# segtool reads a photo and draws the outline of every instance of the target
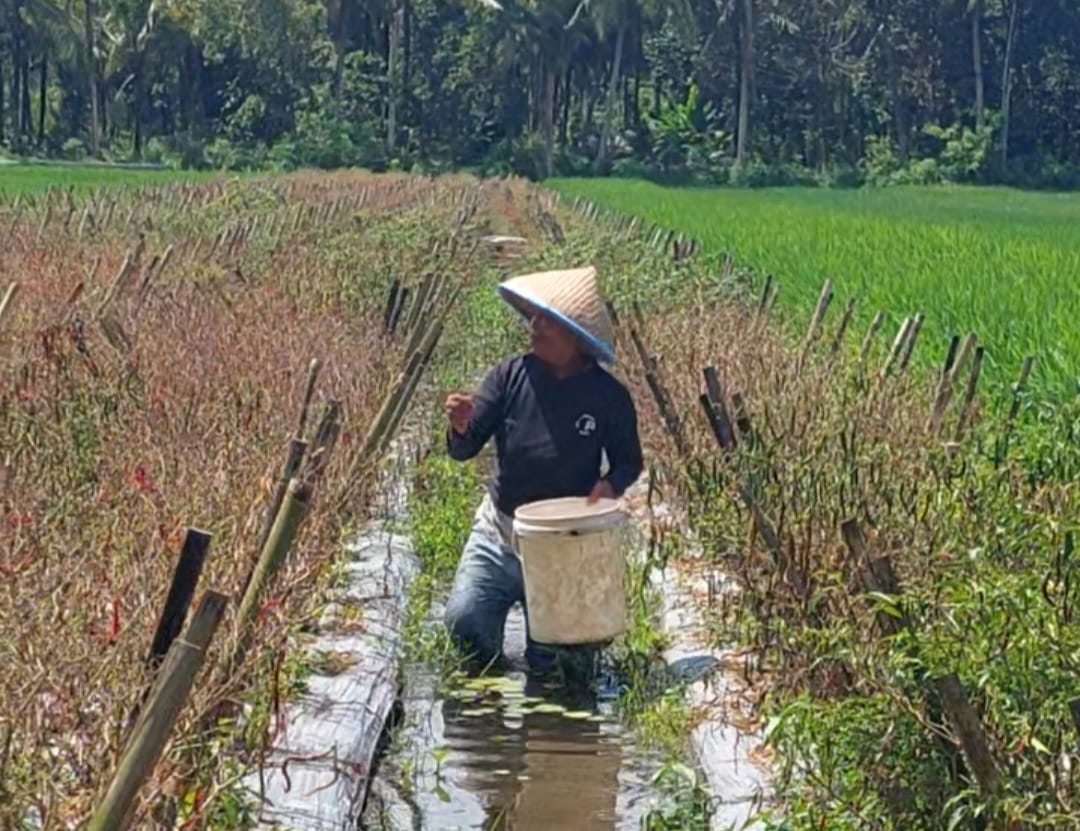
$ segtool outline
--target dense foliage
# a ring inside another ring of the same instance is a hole
[[[1062,186],[1080,182],[1080,37],[1080,8],[1070,0],[682,0],[374,0],[8,0],[0,11],[0,144],[19,154],[119,157],[229,167],[335,165],[509,168],[528,174],[639,171],[754,184],[772,181],[873,181],[1006,180]]]

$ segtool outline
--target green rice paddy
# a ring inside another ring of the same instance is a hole
[[[18,193],[32,193],[44,191],[51,187],[66,188],[72,187],[79,191],[108,186],[153,184],[206,177],[212,175],[204,172],[102,165],[50,164],[16,164],[0,162],[0,195],[8,197]]]
[[[1031,193],[1002,188],[902,188],[849,190],[667,188],[643,181],[574,179],[549,182],[566,196],[579,196],[698,238],[709,252],[729,252],[737,262],[774,275],[781,285],[781,309],[797,327],[806,325],[825,278],[832,279],[835,293],[832,320],[848,297],[858,296],[857,322],[864,328],[879,309],[887,313],[890,339],[906,316],[922,311],[926,318],[917,355],[924,363],[943,360],[950,335],[975,331],[986,348],[987,383],[999,387],[1014,379],[1026,354],[1038,357],[1033,383],[1060,394],[1077,391],[1080,374],[1080,194]]]

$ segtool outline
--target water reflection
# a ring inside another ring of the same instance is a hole
[[[613,829],[617,827],[616,807],[620,768],[623,762],[623,733],[618,724],[599,715],[595,701],[548,695],[540,706],[563,707],[565,712],[538,712],[525,707],[501,706],[488,713],[455,699],[442,702],[443,740],[452,752],[445,762],[456,786],[473,794],[485,809],[483,828],[492,831],[538,831],[542,829]],[[522,698],[527,701],[546,691],[536,685],[524,684]],[[582,718],[587,712],[593,721]],[[443,827],[432,822],[428,827]]]
[[[485,831],[637,831],[641,817],[653,801],[647,785],[654,766],[636,752],[631,736],[616,719],[612,691],[570,690],[550,687],[518,670],[486,682],[470,682],[444,698],[432,697],[432,686],[413,674],[412,694],[406,702],[406,719],[380,775],[383,793],[391,786],[401,804],[396,811],[383,811],[383,821],[377,824],[369,816],[362,827],[370,829],[391,828]],[[394,813],[399,819],[388,823],[384,817]]]

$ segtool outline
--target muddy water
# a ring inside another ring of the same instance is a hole
[[[593,690],[573,692],[549,686],[525,673],[520,656],[523,644],[521,617],[515,610],[508,622],[507,651],[513,668],[490,679],[463,681],[441,695],[434,694],[435,680],[415,667],[406,689],[404,721],[379,769],[362,825],[366,829],[482,829],[486,831],[577,831],[627,831],[640,828],[642,817],[656,802],[648,787],[656,761],[636,750],[630,734],[621,726],[614,711],[615,689],[601,675]]]

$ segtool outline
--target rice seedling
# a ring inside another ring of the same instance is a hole
[[[172,182],[209,179],[214,175],[208,172],[159,169],[143,169],[131,167],[100,165],[52,164],[25,165],[0,163],[0,193],[9,197],[24,193],[38,193],[52,189],[73,189],[82,193],[104,187],[159,184]]]
[[[1080,310],[1080,295],[1075,278],[1080,269],[1080,198],[1070,194],[1045,194],[983,188],[899,188],[883,190],[833,191],[782,189],[756,191],[664,188],[643,181],[560,180],[553,184],[566,196],[583,197],[697,239],[715,256],[727,252],[738,265],[752,267],[760,277],[773,274],[780,287],[779,300],[796,331],[804,332],[823,281],[832,280],[838,305],[855,299],[855,325],[864,329],[879,311],[893,327],[909,315],[924,313],[926,349],[920,349],[920,362],[942,354],[952,335],[978,331],[985,345],[987,378],[999,384],[1011,380],[1025,355],[1037,355],[1034,384],[1068,396],[1078,392],[1080,337],[1073,322]]]

